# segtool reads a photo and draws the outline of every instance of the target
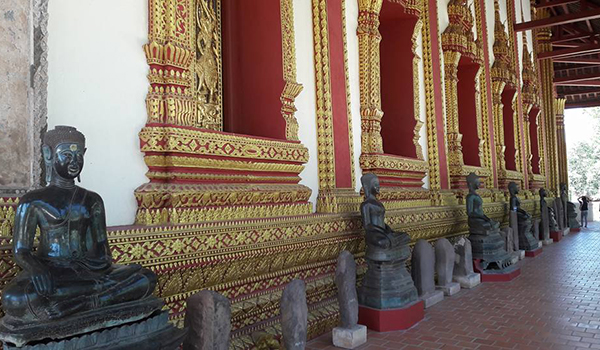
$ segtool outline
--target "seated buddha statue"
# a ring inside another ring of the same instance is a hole
[[[524,221],[531,223],[531,215],[521,208],[521,204],[520,200],[517,196],[520,190],[518,185],[514,182],[510,182],[508,186],[509,191],[510,195],[510,211],[516,211],[519,222]]]
[[[363,225],[366,233],[366,242],[367,244],[366,257],[375,260],[392,260],[399,255],[403,255],[404,251],[399,248],[408,248],[407,244],[410,242],[410,237],[405,233],[398,233],[392,230],[385,222],[385,209],[382,203],[377,199],[380,189],[379,179],[375,174],[369,173],[362,176],[361,181],[365,198],[360,207]]]
[[[499,230],[499,223],[486,216],[483,211],[483,200],[476,192],[480,185],[480,177],[474,173],[470,173],[467,177],[467,182],[469,190],[469,193],[466,198],[466,203],[468,219],[468,223],[471,233],[478,234],[486,234],[490,231],[495,231]]]
[[[156,285],[156,277],[153,272],[134,264],[125,266],[113,264],[107,237],[104,206],[101,197],[97,194],[75,185],[74,179],[78,178],[84,164],[85,142],[84,135],[72,127],[58,126],[45,134],[43,142],[43,157],[46,167],[47,187],[29,192],[20,198],[15,219],[13,241],[13,252],[15,261],[22,270],[4,289],[2,295],[2,306],[6,316],[2,321],[5,326],[13,321],[23,325],[61,319],[71,315],[93,310],[101,311],[106,307],[143,299],[151,295]],[[38,246],[33,248],[37,228],[40,234]]]

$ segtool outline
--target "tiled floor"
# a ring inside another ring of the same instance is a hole
[[[527,258],[520,262],[522,275],[510,282],[484,283],[471,290],[464,289],[425,311],[425,319],[408,330],[384,333],[368,332],[368,343],[360,348],[376,350],[395,349],[563,349],[600,349],[600,224],[591,222],[589,227],[578,233],[571,233],[560,242],[546,247],[541,255],[535,258]],[[309,343],[308,349],[336,349],[331,344],[331,335],[327,334]]]

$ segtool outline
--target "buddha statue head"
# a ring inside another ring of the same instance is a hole
[[[539,191],[539,195],[541,200],[545,199],[546,196],[547,198],[547,193],[545,189],[546,188],[540,188]]]
[[[508,185],[508,189],[511,196],[514,196],[518,194],[520,189],[517,183],[511,181]]]
[[[376,196],[379,194],[380,188],[379,180],[377,176],[375,174],[371,173],[366,173],[368,174],[364,174],[361,178],[361,182],[365,197]]]
[[[466,177],[468,188],[469,188],[470,192],[474,192],[478,189],[480,188],[480,178],[476,173],[472,172]]]
[[[54,129],[47,131],[44,137],[42,151],[46,169],[46,182],[50,183],[54,181],[73,182],[74,178],[78,178],[81,172],[84,164],[85,144],[85,136],[74,127],[66,126],[56,126]]]
[[[564,194],[566,194],[567,188],[566,183],[560,183],[560,189],[561,195]]]

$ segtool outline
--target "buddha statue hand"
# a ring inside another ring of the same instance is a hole
[[[65,300],[59,302],[55,302],[51,303],[49,307],[45,310],[49,319],[59,319],[69,315],[71,315],[81,311],[85,311],[98,308],[99,306],[99,301],[97,297],[93,295],[91,296],[81,296]]]
[[[42,296],[48,296],[54,294],[54,285],[52,277],[48,270],[40,266],[40,267],[33,267],[30,273],[31,275],[31,280],[33,284],[36,293]]]
[[[386,249],[390,248],[392,245],[391,239],[387,233],[383,228],[373,225],[368,225],[366,228],[366,239],[368,244],[378,247]]]

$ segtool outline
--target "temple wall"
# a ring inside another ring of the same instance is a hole
[[[299,136],[300,140],[309,151],[309,159],[300,175],[301,179],[300,183],[308,187],[312,190],[310,200],[315,211],[319,185],[318,184],[319,179],[317,153],[317,135],[315,131],[317,129],[316,112],[316,101],[314,92],[315,82],[314,49],[312,32],[313,28],[312,19],[312,6],[310,1],[298,0],[294,0],[294,19],[296,46],[297,70],[298,82],[304,86],[304,89],[296,99],[296,107],[298,110],[295,115],[298,121],[299,129]]]
[[[106,1],[82,0],[50,1],[49,8],[49,72],[48,105],[49,111],[48,128],[63,124],[75,126],[86,135],[87,149],[85,166],[81,176],[81,185],[100,194],[104,198],[108,225],[124,225],[133,223],[137,206],[134,197],[134,189],[148,180],[144,175],[147,170],[140,151],[138,133],[145,123],[147,115],[144,101],[148,89],[147,76],[148,70],[142,46],[147,40],[147,0],[110,0]]]
[[[358,25],[358,2],[354,1],[349,1],[346,5],[347,46],[348,54],[348,68],[350,91],[350,103],[352,116],[353,146],[354,151],[355,183],[355,187],[356,191],[360,191],[361,187],[360,178],[362,175],[362,170],[360,166],[359,158],[362,150],[361,135],[360,93],[359,74],[359,50],[358,37],[356,33]]]
[[[34,185],[34,166],[33,153],[34,143],[33,122],[32,81],[30,67],[33,63],[33,38],[31,17],[32,5],[29,1],[15,0],[4,0],[0,5],[0,47],[5,47],[0,56],[0,88],[2,95],[0,102],[0,172],[0,193],[28,189]]]

